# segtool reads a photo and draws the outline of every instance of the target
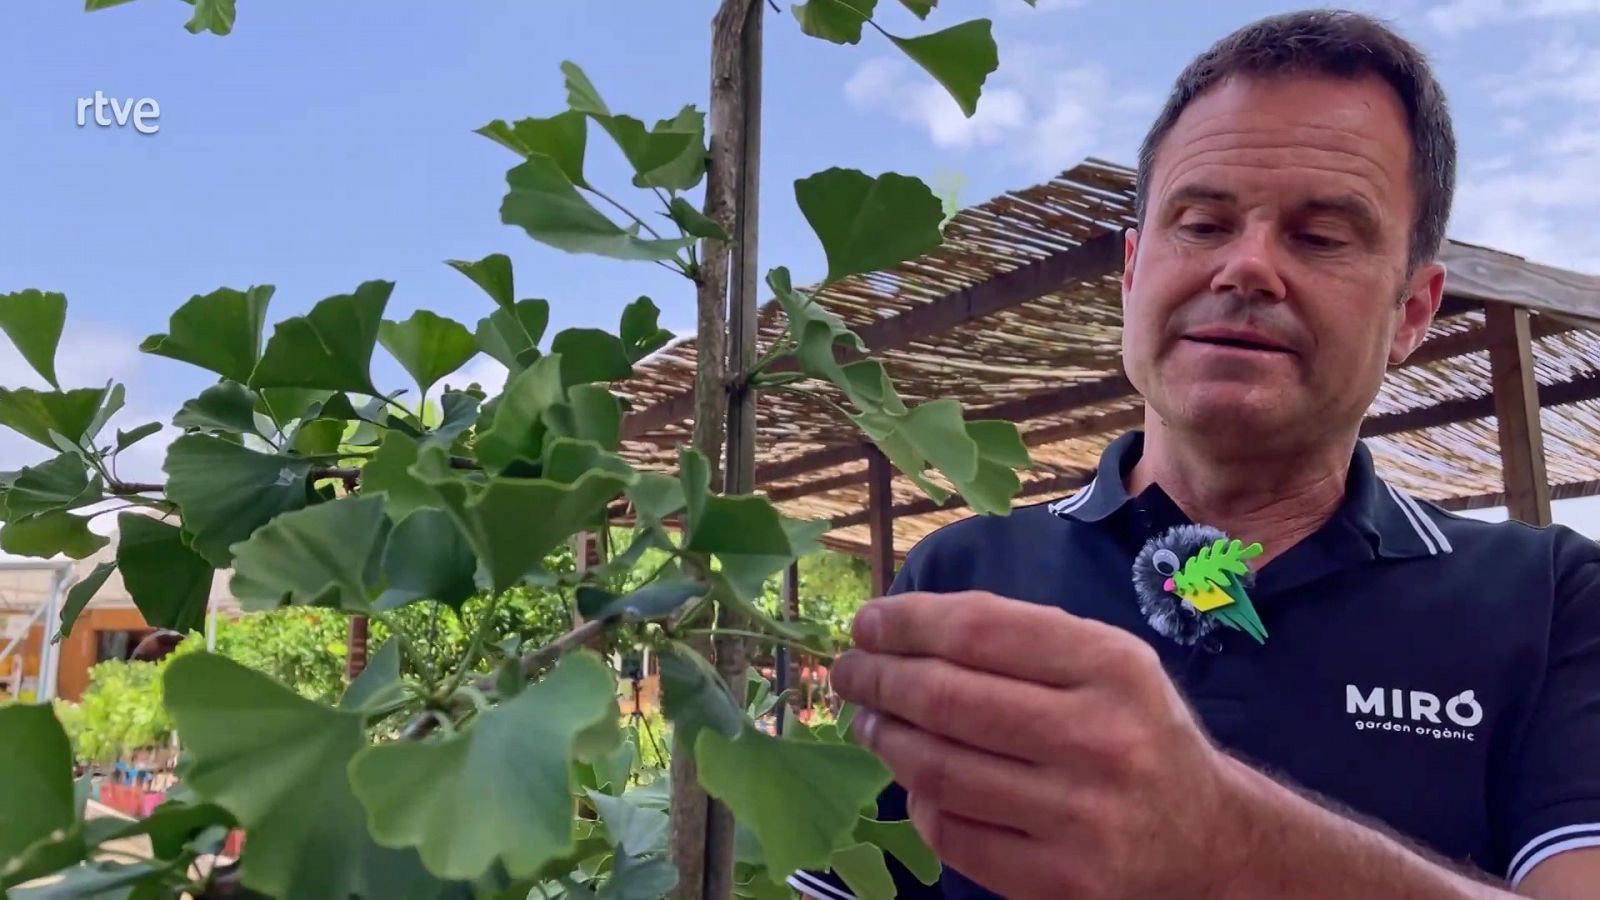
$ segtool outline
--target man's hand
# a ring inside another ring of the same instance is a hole
[[[853,628],[857,648],[836,660],[832,684],[845,699],[862,707],[852,726],[858,740],[882,758],[909,794],[911,820],[936,854],[960,872],[1008,898],[1221,897],[1248,849],[1248,828],[1237,811],[1236,764],[1211,744],[1147,644],[1123,630],[1054,609],[973,592],[957,594],[907,594],[873,601],[861,610]]]

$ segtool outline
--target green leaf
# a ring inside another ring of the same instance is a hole
[[[471,729],[432,742],[390,742],[360,752],[350,766],[351,784],[366,810],[368,827],[387,845],[417,847],[428,870],[445,878],[476,879],[498,861],[514,877],[526,877],[575,845],[568,781],[577,736],[615,710],[615,679],[593,653],[569,653],[548,676],[509,700],[481,714]]]
[[[934,885],[941,875],[941,864],[938,858],[926,844],[910,820],[884,821],[863,817],[857,823],[854,836],[859,841],[879,847],[891,854],[903,864],[924,885]]]
[[[23,359],[54,388],[61,389],[55,370],[55,356],[64,326],[67,302],[64,294],[28,289],[16,293],[0,294],[0,329],[5,332]]]
[[[967,433],[977,446],[980,456],[1005,466],[1016,468],[1027,468],[1033,464],[1015,423],[1003,420],[976,420],[965,423]]]
[[[204,31],[210,31],[219,36],[224,36],[230,33],[234,25],[236,17],[235,0],[187,0],[195,5],[195,11],[191,19],[186,25],[186,29],[194,35]]]
[[[681,196],[674,196],[669,206],[669,217],[685,233],[696,238],[709,238],[728,242],[731,238],[722,226],[708,217]]]
[[[625,308],[620,322],[620,338],[626,358],[630,364],[639,360],[666,345],[673,338],[673,333],[658,326],[659,310],[649,297],[643,295]]]
[[[117,892],[148,881],[159,883],[163,868],[150,862],[125,863],[113,862],[97,862],[75,866],[65,870],[60,879],[41,886],[13,890],[10,896],[15,900],[77,900],[81,898],[116,898],[120,900],[145,900],[163,895],[143,892],[136,889]]]
[[[331,454],[337,451],[348,424],[343,420],[318,418],[302,422],[294,431],[289,444],[294,452],[303,456],[315,456]]]
[[[634,186],[641,188],[659,188],[676,192],[690,190],[700,183],[706,171],[705,116],[692,106],[685,106],[674,118],[661,120],[648,130],[640,120],[623,115],[593,117],[613,139],[635,170]]]
[[[679,450],[679,475],[687,518],[691,526],[700,519],[706,503],[709,489],[710,474],[709,465],[704,457],[698,450],[687,446]]]
[[[540,299],[526,299],[516,303],[512,309],[499,310],[478,322],[475,337],[478,347],[484,352],[504,364],[514,374],[521,371],[538,354],[537,347],[548,324],[549,306],[547,301]]]
[[[497,400],[492,426],[479,437],[476,446],[478,460],[489,472],[498,473],[518,461],[534,463],[542,458],[545,438],[548,428],[545,423],[546,412],[563,401],[563,386],[561,382],[562,360],[559,356],[542,357],[526,370],[512,377]]]
[[[171,660],[164,675],[164,701],[183,739],[188,763],[183,780],[201,797],[227,809],[249,834],[250,852],[243,857],[241,875],[244,886],[274,896],[310,900],[346,900],[350,897],[437,898],[443,887],[426,873],[413,851],[380,848],[369,835],[362,810],[345,775],[353,757],[368,744],[360,714],[336,710],[307,700],[266,676],[227,659],[207,653],[192,653]]]
[[[119,383],[109,383],[103,400],[80,439],[72,439],[74,445],[80,443],[86,444],[98,435],[100,431],[115,413],[123,407],[125,399],[125,387]],[[65,446],[61,449],[71,449]]]
[[[512,309],[514,297],[514,275],[512,262],[506,254],[494,253],[476,261],[454,259],[447,260],[447,264],[473,281],[502,309]]]
[[[643,239],[615,224],[580,195],[555,161],[543,156],[533,156],[507,173],[508,192],[501,205],[501,219],[506,224],[521,227],[532,238],[555,248],[574,253],[586,253],[627,260],[668,260],[696,241],[692,238],[670,239]]]
[[[576,384],[569,389],[568,398],[572,411],[574,426],[573,436],[581,440],[592,441],[607,451],[616,451],[620,445],[620,431],[622,415],[621,401],[605,386],[598,384]]]
[[[920,19],[925,20],[933,8],[937,6],[938,0],[900,0],[901,4]],[[1026,1],[1031,3],[1031,0]]]
[[[85,0],[85,7],[86,11],[95,11],[125,4],[133,0]]]
[[[678,881],[677,869],[672,861],[664,856],[643,857],[629,854],[619,854],[613,861],[611,878],[599,892],[598,900],[654,900],[670,896]]]
[[[411,513],[398,523],[389,539],[383,558],[383,570],[388,586],[376,602],[376,609],[388,610],[422,599],[431,599],[459,611],[463,603],[479,591],[475,582],[477,562],[470,544],[445,511],[433,508],[420,508]]]
[[[629,356],[623,342],[616,336],[599,329],[573,328],[558,333],[552,341],[551,354],[561,356],[561,378],[564,386],[596,382],[608,383],[627,379],[634,374]]]
[[[319,301],[307,315],[293,317],[278,323],[248,384],[255,389],[292,387],[354,392],[377,396],[379,392],[370,379],[370,363],[385,308],[395,285],[387,281],[363,282],[353,294],[335,296]]]
[[[799,520],[780,515],[780,526],[786,536],[787,551],[774,554],[751,554],[719,553],[718,558],[722,564],[721,574],[737,597],[753,608],[753,601],[762,595],[767,580],[782,571],[796,558],[810,554],[819,548],[818,540],[829,528],[828,520]],[[781,624],[774,627],[777,632],[799,638],[799,633],[790,626]],[[763,620],[771,620],[765,613],[759,613]]]
[[[864,24],[872,18],[878,0],[811,0],[811,2],[792,5],[791,9],[800,26],[803,33],[838,44],[855,44],[859,42]]]
[[[84,559],[109,544],[109,539],[93,532],[88,527],[89,519],[60,510],[55,510],[17,521],[8,522],[0,531],[0,550],[17,555],[48,559],[59,553],[74,559]]]
[[[637,622],[668,617],[689,600],[706,594],[708,589],[705,585],[693,581],[678,579],[668,579],[654,582],[620,598],[602,592],[603,603],[585,606],[584,595],[580,592],[578,605],[580,614],[586,619],[605,619],[625,613]]]
[[[829,862],[829,868],[842,878],[859,900],[895,900],[896,888],[882,850],[874,845],[866,843],[857,843],[835,851]]]
[[[92,489],[82,458],[69,453],[63,453],[37,466],[25,467],[16,476],[4,498],[4,509],[6,517],[14,520],[48,511],[73,509],[94,503],[101,498],[98,477]]]
[[[570,110],[548,118],[525,118],[510,124],[498,119],[475,131],[524,156],[541,155],[551,158],[560,168],[569,181],[580,187],[587,187],[583,173],[584,158],[586,149],[587,123],[583,112]],[[508,299],[501,305],[510,305]]]
[[[783,528],[777,508],[763,496],[726,497],[713,495],[705,498],[703,510],[695,516],[685,550],[726,554],[742,554],[788,556],[791,551],[788,535]]]
[[[424,444],[451,447],[462,434],[473,425],[477,415],[480,401],[478,396],[460,391],[446,391],[441,398],[442,419],[438,427],[424,438]]]
[[[797,355],[802,369],[808,374],[826,379],[842,388],[849,388],[853,382],[836,360],[834,346],[841,343],[863,354],[867,352],[866,346],[839,316],[827,310],[813,298],[793,288],[788,270],[783,266],[769,271],[767,280],[791,325],[791,329],[799,344]]]
[[[673,641],[661,650],[659,660],[663,710],[667,719],[673,724],[675,734],[685,740],[685,746],[694,746],[698,735],[703,731],[713,731],[729,739],[740,733],[746,721],[742,712],[735,704],[720,676],[702,656],[689,646]]]
[[[639,472],[635,482],[627,488],[627,495],[634,508],[641,526],[657,524],[685,507],[686,503],[683,484],[678,478],[655,472]]]
[[[975,113],[982,87],[988,75],[998,69],[998,51],[992,35],[992,22],[987,19],[976,19],[930,34],[909,38],[890,36],[890,40],[938,81],[956,101],[965,115],[970,118]]]
[[[251,286],[243,292],[229,288],[222,288],[209,294],[193,296],[170,316],[168,333],[152,335],[141,342],[140,349],[144,352],[176,359],[216,373],[238,384],[248,383],[261,355],[263,325],[267,309],[276,289],[272,285]]]
[[[156,859],[174,859],[183,849],[184,845],[205,830],[214,826],[230,826],[235,824],[233,818],[221,807],[208,803],[190,804],[169,799],[157,807],[149,817],[125,823],[106,834],[101,841],[120,840],[139,835],[149,835]]]
[[[98,564],[83,580],[76,583],[69,591],[60,613],[60,628],[52,639],[55,643],[63,640],[69,635],[76,620],[88,603],[103,585],[109,575],[116,567],[114,560]]]
[[[115,447],[116,452],[120,453],[147,437],[160,431],[163,426],[158,422],[148,422],[126,432],[118,429]]]
[[[547,460],[541,476],[547,480],[567,484],[575,482],[592,469],[598,468],[618,475],[630,481],[637,476],[629,464],[617,455],[607,451],[594,441],[561,437],[553,441],[547,449]]]
[[[339,704],[340,710],[361,711],[385,702],[400,695],[401,676],[400,667],[399,638],[391,636],[371,657],[361,672],[351,683],[344,693]]]
[[[875,359],[866,359],[844,366],[842,370],[846,383],[839,385],[858,409],[880,411],[895,415],[905,415],[908,410],[881,362]]]
[[[438,380],[460,368],[478,352],[472,333],[459,323],[425,310],[418,310],[405,322],[384,321],[380,324],[379,340],[415,380],[422,394],[426,393]]]
[[[545,555],[575,533],[593,525],[606,506],[628,484],[621,476],[601,471],[590,472],[573,484],[565,485],[539,479],[493,478],[485,485],[469,483],[450,470],[444,451],[425,447],[410,472],[429,487],[470,542],[478,559],[489,573],[492,589],[498,592],[513,585],[543,563]]]
[[[770,877],[780,881],[793,871],[826,867],[836,850],[848,845],[860,811],[892,780],[889,772],[867,751],[852,744],[798,742],[771,737],[748,725],[732,740],[714,729],[700,729],[694,743],[700,781],[709,793],[727,804],[737,820],[753,828],[766,855]],[[807,796],[806,804],[795,804],[794,797]]]
[[[307,477],[311,466],[308,460],[257,452],[218,437],[196,434],[179,437],[169,448],[164,467],[168,476],[167,496],[181,508],[183,530],[191,536],[194,549],[217,568],[227,568],[233,561],[231,546],[249,538],[258,528],[283,513],[303,508],[307,502]]]
[[[568,102],[571,109],[578,112],[606,116],[610,115],[609,109],[588,77],[578,65],[569,61],[564,61],[560,68],[565,77],[565,83],[568,93]]]
[[[115,559],[125,587],[146,622],[152,626],[185,633],[204,630],[214,571],[212,566],[185,543],[180,528],[140,513],[123,511],[118,518],[119,535]]]
[[[247,541],[234,545],[233,574],[229,588],[244,609],[254,611],[289,605],[324,606],[362,614],[371,609],[371,592],[377,580],[379,557],[391,526],[385,514],[383,498],[354,495],[285,513],[258,529]]]
[[[107,396],[109,388],[83,388],[60,392],[45,392],[27,388],[8,389],[0,387],[0,423],[53,450],[60,449],[49,434],[54,431],[73,443],[81,441],[90,428]]]
[[[795,182],[795,195],[802,212],[821,242],[828,262],[827,281],[832,282],[852,274],[881,270],[915,258],[938,247],[943,242],[939,227],[944,215],[940,201],[924,183],[915,178],[888,172],[874,179],[861,171],[834,167]]]
[[[381,492],[387,495],[386,512],[393,521],[398,522],[408,517],[413,511],[431,504],[434,500],[432,491],[408,470],[417,461],[418,443],[400,432],[391,430],[387,432],[375,455],[362,468],[361,493],[370,496]]]
[[[0,734],[6,735],[7,763],[0,767],[0,797],[5,797],[5,815],[0,816],[0,867],[35,842],[72,825],[76,818],[72,779],[73,754],[67,736],[49,704],[36,705],[13,702],[0,707]]]

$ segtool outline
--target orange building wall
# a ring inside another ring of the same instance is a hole
[[[96,662],[98,631],[141,631],[149,628],[136,608],[129,607],[91,608],[80,616],[69,635],[58,648],[60,659],[58,667],[57,696],[76,703],[88,685],[88,671]],[[26,677],[37,678],[40,669],[42,642],[48,639],[41,624],[32,627],[17,651],[23,661],[23,669]],[[13,670],[14,657],[9,657],[0,663],[8,677]]]

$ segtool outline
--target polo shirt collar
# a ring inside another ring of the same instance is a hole
[[[1450,542],[1414,497],[1377,477],[1370,451],[1364,442],[1357,441],[1347,479],[1345,499],[1333,525],[1352,527],[1366,538],[1376,555],[1387,558],[1407,558],[1448,554],[1453,550]],[[1126,488],[1126,477],[1142,453],[1144,432],[1133,429],[1115,439],[1102,453],[1092,480],[1077,492],[1048,505],[1049,511],[1060,518],[1090,523],[1100,522],[1122,508],[1132,499]]]

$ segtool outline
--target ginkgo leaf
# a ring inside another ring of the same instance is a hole
[[[64,325],[67,302],[63,294],[30,289],[9,294],[0,294],[0,331],[4,331],[25,361],[54,388],[60,388],[55,369],[55,356]]]

